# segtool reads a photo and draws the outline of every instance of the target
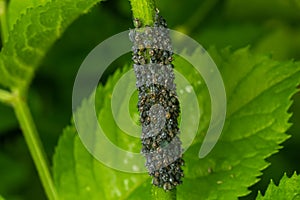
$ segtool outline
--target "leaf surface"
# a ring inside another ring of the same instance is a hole
[[[211,54],[220,70],[225,84],[227,97],[227,113],[225,125],[220,139],[215,147],[209,155],[201,160],[196,156],[200,146],[199,140],[189,149],[185,155],[186,164],[185,183],[179,189],[179,200],[188,197],[192,199],[198,198],[203,199],[236,199],[237,197],[246,195],[250,192],[247,188],[257,182],[260,171],[269,165],[264,159],[275,153],[281,148],[279,145],[289,137],[285,132],[290,126],[288,119],[292,116],[286,112],[291,104],[291,96],[297,91],[295,87],[299,84],[300,68],[299,63],[274,61],[270,56],[260,56],[251,54],[248,48],[244,48],[231,53],[228,48],[218,53],[215,49],[211,50]]]
[[[98,161],[86,150],[77,134],[76,129],[72,126],[66,128],[59,142],[54,158],[54,178],[59,194],[62,199],[138,199],[143,196],[149,197],[144,199],[150,199],[150,187],[150,180],[146,174],[131,174],[118,171],[108,167]],[[106,112],[99,111],[99,120],[106,118],[110,119],[109,112],[110,98],[114,84],[122,75],[119,70],[109,79],[105,88],[101,86],[98,89],[96,99],[101,99],[101,102],[96,102],[96,106],[104,107]],[[117,139],[118,129],[113,126],[110,130],[111,122],[106,122],[109,128],[105,130],[110,134],[110,138],[117,145],[124,143],[128,146],[135,145],[138,140],[126,140],[126,136],[119,135]],[[82,105],[84,107],[87,101],[84,101]]]
[[[9,35],[7,40],[4,44],[0,54],[0,73],[1,75],[0,84],[13,90],[17,89],[22,91],[26,90],[32,79],[34,72],[38,67],[40,63],[50,48],[58,38],[60,38],[63,33],[72,22],[81,15],[89,11],[90,8],[96,4],[100,0],[87,0],[83,1],[79,0],[53,0],[41,5],[27,9],[25,13],[19,17],[16,17],[16,14],[12,14],[13,18],[12,20],[17,20],[13,26],[13,28],[9,31]],[[26,7],[32,6],[33,1],[29,1]]]
[[[39,6],[51,1],[52,0],[11,0],[8,5],[8,22],[9,30],[12,30],[14,25],[21,16],[25,14],[27,9]]]
[[[289,137],[285,132],[291,125],[287,122],[291,114],[286,113],[291,104],[291,96],[297,91],[296,87],[300,81],[300,63],[288,62],[279,62],[274,60],[269,56],[261,56],[250,54],[248,47],[232,52],[228,49],[219,52],[212,48],[210,52],[220,70],[225,84],[227,95],[227,115],[225,125],[220,139],[210,154],[203,159],[198,159],[198,153],[209,124],[210,116],[210,103],[209,94],[203,80],[187,62],[177,57],[174,62],[175,68],[189,80],[197,95],[201,116],[198,134],[191,147],[185,152],[184,157],[186,164],[184,168],[185,177],[182,184],[177,189],[177,199],[236,199],[249,193],[248,187],[257,182],[262,169],[266,168],[268,164],[265,159],[280,149],[280,144]],[[141,175],[119,172],[109,168],[95,160],[82,145],[73,126],[66,129],[60,140],[54,159],[54,166],[55,180],[61,195],[67,199],[96,199],[100,197],[107,199],[139,199],[141,195],[145,199],[151,199],[150,190],[150,180],[146,174]],[[104,87],[100,86],[95,97],[101,101],[95,104],[99,114],[99,121],[105,132],[114,144],[123,148],[134,146],[133,150],[139,147],[139,140],[131,139],[117,127],[111,115],[110,99],[114,85],[126,70],[122,72],[118,70],[109,80]],[[86,193],[85,188],[89,188],[91,193]],[[135,106],[134,100],[128,107]],[[178,93],[185,92],[179,89]]]
[[[277,187],[271,179],[271,181],[266,192],[264,196],[263,197],[261,193],[259,193],[256,199],[259,200],[268,200],[277,199],[288,200],[292,199],[295,200],[300,199],[300,180],[299,176],[295,173],[292,177],[288,178],[286,174],[282,177],[278,186]]]

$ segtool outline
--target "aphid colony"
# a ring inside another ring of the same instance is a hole
[[[133,53],[132,59],[134,63],[134,69],[137,81],[136,84],[139,92],[138,109],[140,113],[140,121],[142,125],[142,134],[141,138],[142,144],[142,153],[146,159],[146,166],[150,174],[153,178],[153,184],[166,190],[170,190],[182,183],[183,171],[181,167],[184,163],[182,156],[181,142],[178,136],[180,132],[178,127],[178,123],[177,119],[180,112],[180,108],[178,98],[176,92],[176,87],[174,83],[174,75],[172,61],[172,55],[173,55],[170,37],[166,22],[157,12],[155,18],[154,27],[149,27],[140,28],[141,22],[136,18],[134,22],[138,29],[131,30],[129,35],[130,39],[133,43],[132,49]]]

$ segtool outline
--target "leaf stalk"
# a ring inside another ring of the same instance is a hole
[[[2,102],[6,104],[11,104],[11,101],[12,103],[14,97],[13,94],[12,94],[8,91],[1,89],[0,90],[0,102]]]
[[[43,146],[40,139],[31,114],[28,106],[25,100],[21,98],[21,97],[18,93],[14,96],[16,97],[12,103],[18,120],[20,124],[24,137],[36,167],[43,186],[45,190],[46,194],[50,200],[58,200],[58,198],[54,184],[51,176]]]

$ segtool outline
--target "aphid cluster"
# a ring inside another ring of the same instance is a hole
[[[178,127],[178,123],[177,119],[180,113],[180,108],[178,99],[174,82],[174,75],[172,61],[172,54],[173,55],[170,37],[166,22],[157,12],[155,18],[154,27],[149,27],[140,28],[141,22],[136,18],[134,22],[138,29],[131,30],[129,35],[130,39],[133,43],[132,49],[133,53],[132,59],[134,63],[134,69],[136,76],[136,85],[139,92],[138,109],[140,113],[140,121],[142,125],[142,134],[141,138],[142,144],[142,153],[146,159],[146,166],[153,179],[152,183],[158,187],[162,187],[166,190],[170,190],[182,183],[183,171],[181,167],[184,163],[182,156],[181,142],[178,136],[180,132]]]

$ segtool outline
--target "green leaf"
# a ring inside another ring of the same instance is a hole
[[[46,2],[50,2],[52,0],[11,0],[10,2],[9,0],[8,10],[7,15],[8,13],[8,22],[9,30],[12,30],[14,25],[21,16],[25,14],[27,9],[30,8],[36,7],[45,4]]]
[[[289,137],[284,133],[289,126],[288,121],[290,114],[286,113],[291,103],[290,97],[296,92],[296,87],[299,83],[300,72],[300,67],[299,63],[274,61],[271,57],[253,55],[249,52],[248,48],[244,48],[232,53],[228,49],[219,53],[215,50],[212,50],[211,54],[216,62],[222,74],[226,88],[227,98],[227,115],[225,125],[220,139],[211,153],[205,158],[200,160],[196,157],[200,144],[196,144],[189,148],[185,156],[186,164],[187,162],[184,184],[179,189],[179,195],[180,199],[186,198],[186,191],[190,191],[188,195],[190,199],[198,198],[203,199],[234,199],[239,196],[243,196],[249,193],[247,188],[257,182],[262,169],[266,168],[269,164],[263,160],[280,149],[280,144]]]
[[[63,135],[60,140],[54,159],[54,179],[61,199],[100,199],[123,199],[132,198],[138,199],[138,197],[143,195],[150,185],[150,181],[146,175],[134,175],[114,170],[107,167],[92,157],[92,156],[85,148],[82,144],[78,136],[74,127],[67,127],[64,131]],[[148,196],[150,197],[150,192]]]
[[[212,152],[206,158],[199,160],[198,155],[201,144],[209,124],[210,116],[210,105],[209,94],[203,81],[189,64],[179,57],[174,60],[175,68],[190,81],[198,98],[201,115],[200,127],[194,143],[184,154],[186,165],[184,169],[185,173],[184,183],[178,187],[177,199],[234,199],[249,193],[248,187],[257,182],[262,169],[266,168],[268,164],[264,159],[281,149],[279,145],[289,137],[285,132],[289,126],[288,121],[290,114],[286,113],[291,103],[290,97],[296,92],[296,86],[300,81],[300,63],[275,61],[269,56],[252,55],[247,47],[234,52],[226,49],[221,52],[212,49],[211,54],[218,66],[223,77],[226,89],[228,102],[227,117],[222,135]],[[118,172],[105,166],[92,158],[82,145],[76,133],[74,126],[66,129],[58,145],[54,159],[54,168],[55,180],[59,193],[66,199],[96,199],[101,197],[105,199],[138,199],[141,195],[145,199],[151,199],[150,192],[150,179],[145,175],[141,175]],[[107,136],[113,143],[125,149],[133,145],[135,150],[139,145],[140,141],[129,139],[116,125],[111,115],[111,96],[114,85],[124,72],[117,71],[109,80],[104,87],[100,86],[96,94],[96,107],[99,112],[99,121]],[[124,180],[132,180],[130,188],[124,185]],[[136,106],[133,100],[129,107]],[[90,190],[88,194],[86,188]]]
[[[0,196],[0,200],[6,200],[1,196]]]
[[[9,34],[7,41],[5,42],[0,55],[0,72],[1,76],[0,83],[5,86],[13,90],[18,89],[25,91],[33,77],[34,72],[49,49],[53,44],[63,33],[72,22],[82,14],[88,12],[89,9],[96,4],[100,0],[88,0],[84,1],[78,0],[68,0],[60,1],[54,0],[43,5],[27,9],[25,14],[20,17],[15,24]]]
[[[300,199],[300,178],[295,172],[292,177],[288,178],[286,174],[285,173],[283,177],[280,181],[279,185],[277,187],[271,179],[271,181],[266,192],[264,196],[259,192],[259,193],[256,199],[259,200],[265,200],[280,199],[285,200],[283,199],[290,200],[295,200]]]
[[[150,196],[150,180],[146,174],[134,175],[114,170],[104,165],[95,159],[93,157],[85,148],[82,144],[78,136],[75,128],[72,126],[66,128],[59,142],[54,158],[54,180],[58,190],[61,199],[97,199],[101,198],[106,199],[139,199],[140,196],[144,196],[145,191],[149,190],[149,198]],[[96,107],[110,104],[110,98],[108,98],[111,94],[115,82],[121,77],[122,73],[118,70],[109,80],[105,88],[100,86],[98,89],[96,99],[100,99],[104,101],[96,102]],[[136,141],[131,141],[127,140],[126,145],[136,145]],[[110,132],[111,136],[116,137],[117,131]],[[123,143],[122,137],[119,137],[119,143],[116,145]],[[101,116],[106,113],[103,112],[98,114]],[[85,100],[83,103],[83,107],[86,102]]]

